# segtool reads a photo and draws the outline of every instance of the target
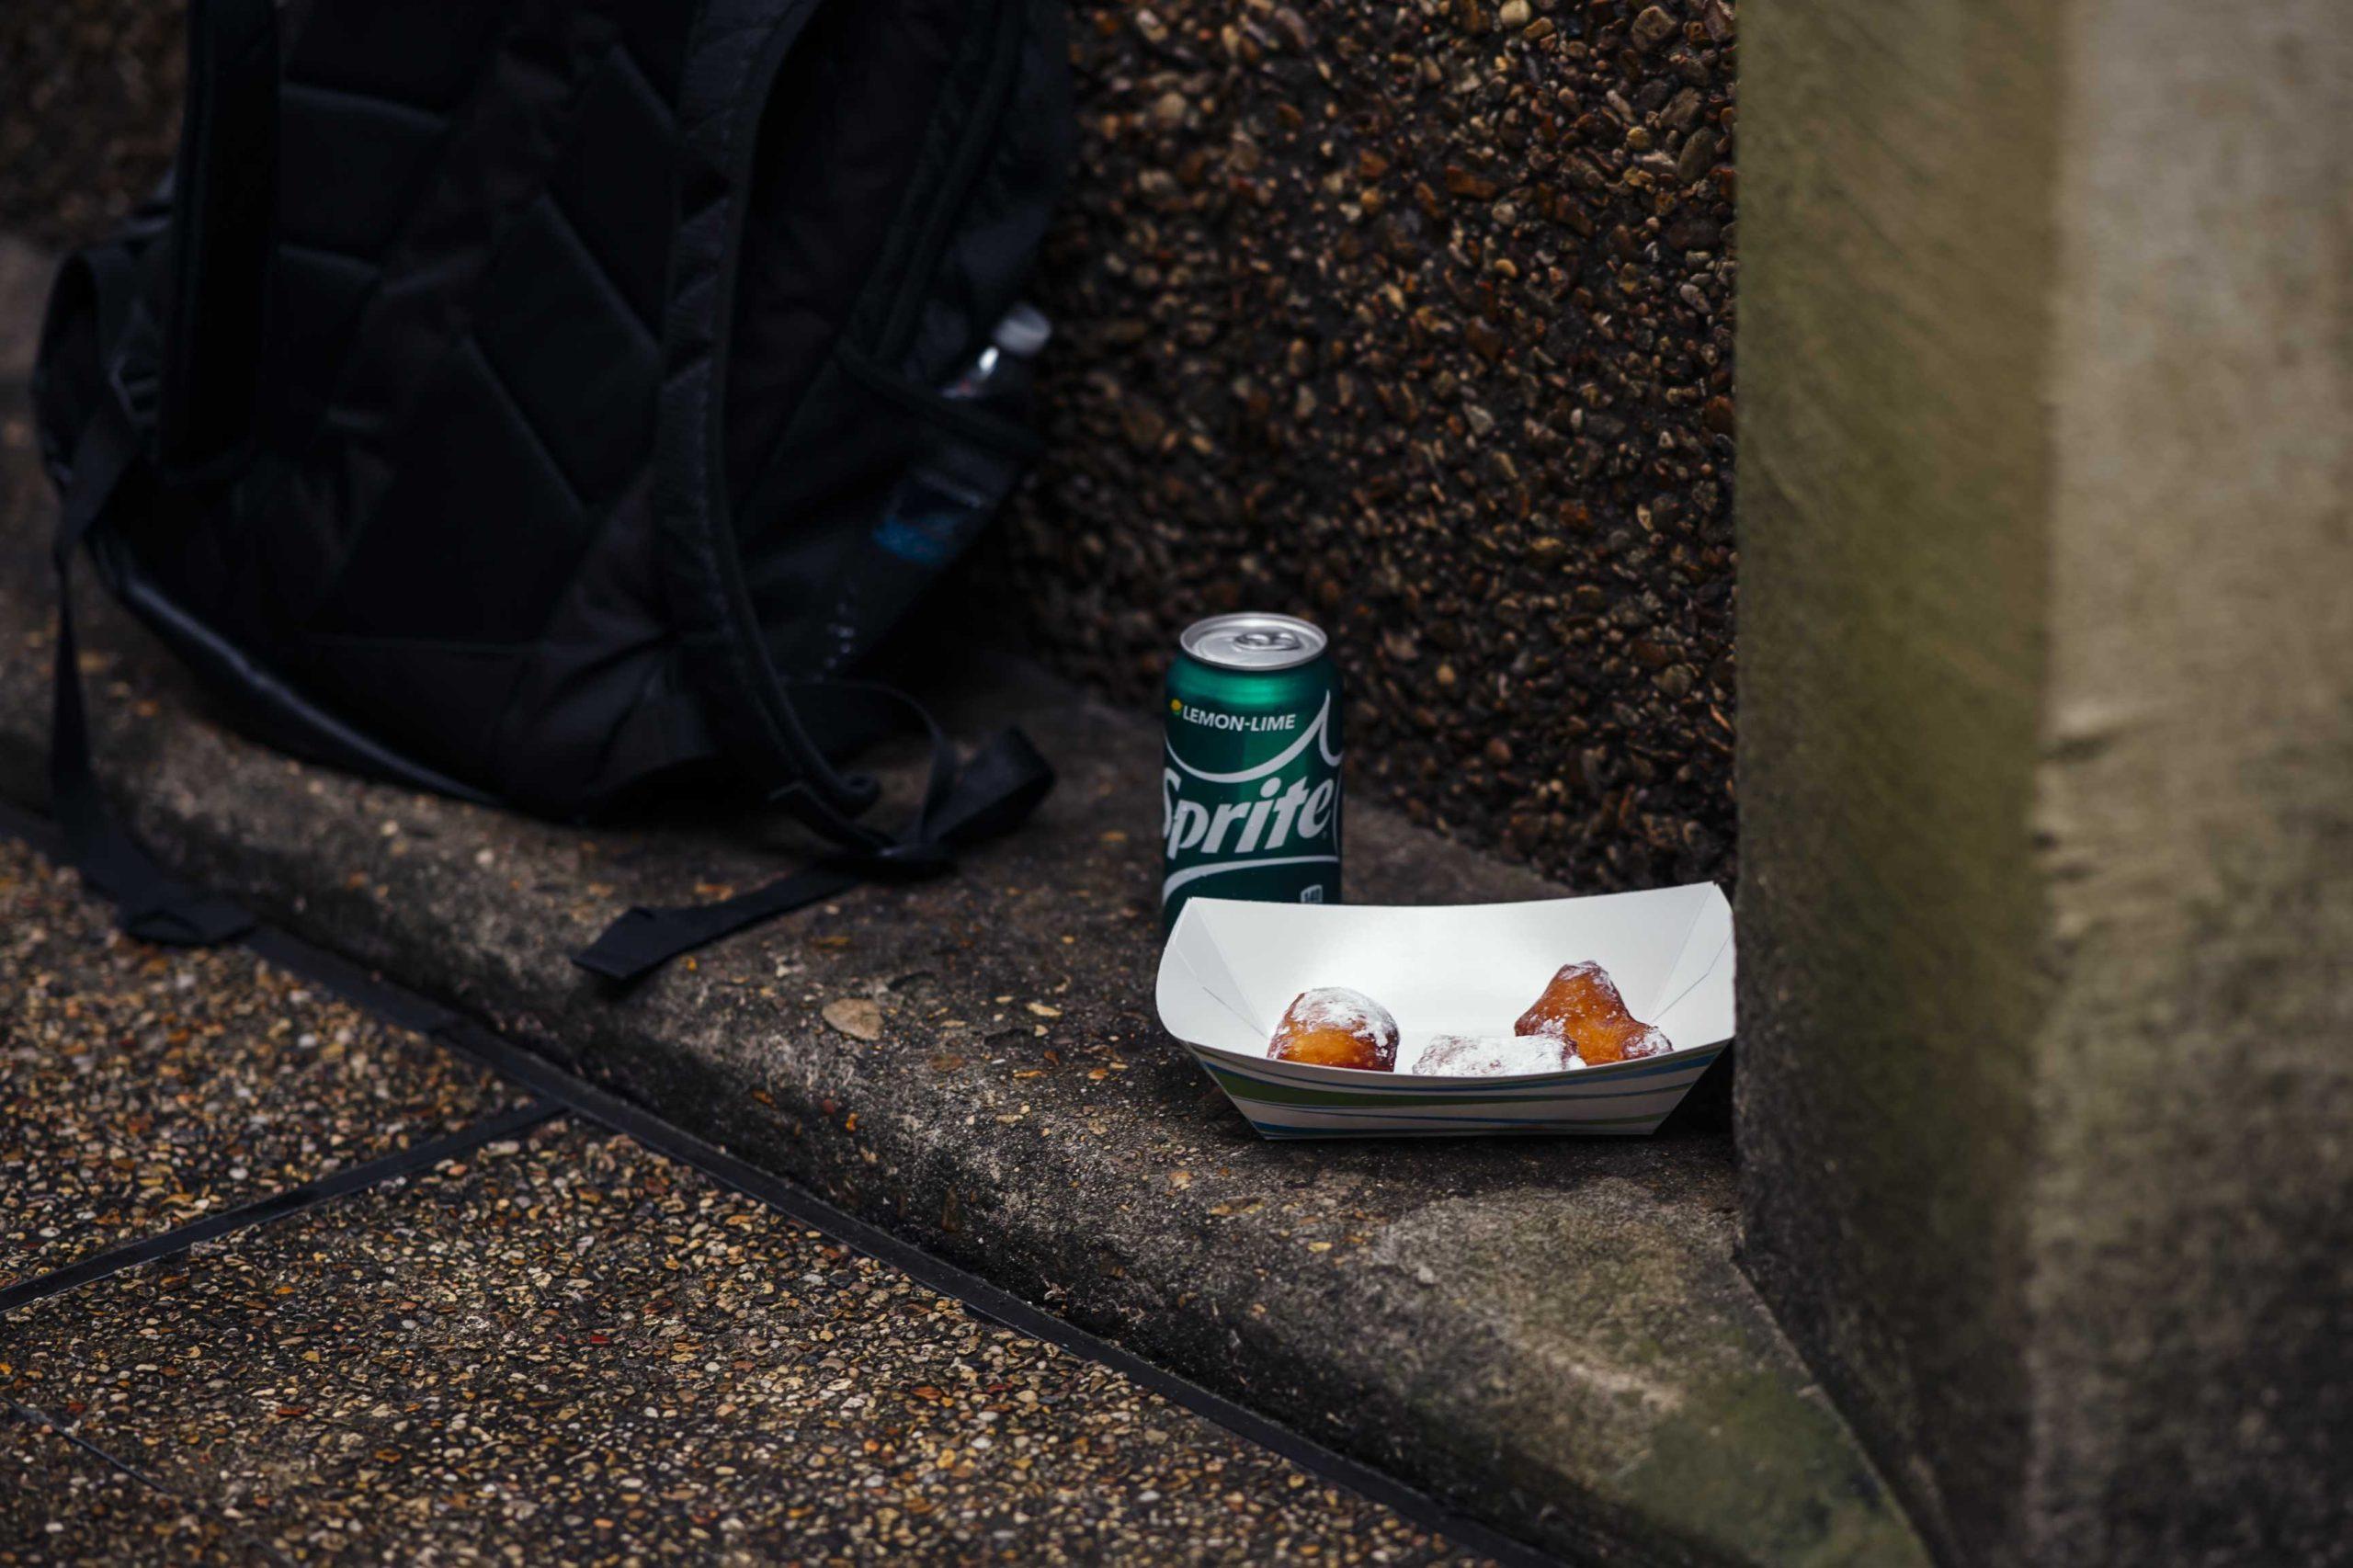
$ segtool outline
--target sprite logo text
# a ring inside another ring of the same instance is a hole
[[[1311,790],[1305,778],[1291,779],[1286,790],[1280,778],[1268,778],[1259,786],[1256,800],[1223,801],[1211,806],[1201,801],[1177,798],[1183,782],[1177,768],[1168,768],[1164,774],[1164,831],[1168,856],[1197,848],[1207,856],[1223,851],[1229,828],[1239,826],[1230,853],[1245,856],[1262,847],[1272,852],[1291,840],[1294,824],[1301,841],[1320,838],[1329,827],[1331,802],[1336,792],[1336,782],[1327,778]]]
[[[1302,725],[1300,713],[1234,714],[1173,700],[1163,786],[1163,836],[1166,868],[1162,899],[1204,879],[1276,868],[1336,867],[1339,861],[1340,753],[1331,738],[1332,701],[1327,694],[1319,710]],[[1293,737],[1280,750],[1252,766],[1223,771],[1199,766],[1180,752],[1181,726],[1228,733]],[[1201,890],[1218,893],[1225,883]]]

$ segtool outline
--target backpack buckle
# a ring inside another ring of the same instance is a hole
[[[143,432],[153,427],[160,403],[162,384],[161,367],[146,356],[134,356],[127,352],[117,355],[107,369],[107,382],[121,409],[134,427]]]
[[[144,298],[131,300],[108,361],[104,377],[122,413],[142,435],[155,428],[162,397],[163,377],[160,335],[156,321]]]

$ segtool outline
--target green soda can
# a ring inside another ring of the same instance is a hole
[[[1164,927],[1172,926],[1187,900],[1197,895],[1268,902],[1337,903],[1341,890],[1342,742],[1339,681],[1323,631],[1298,618],[1266,613],[1236,613],[1199,620],[1183,632],[1165,683],[1165,756],[1163,778]]]

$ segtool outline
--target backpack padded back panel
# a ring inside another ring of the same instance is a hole
[[[315,0],[287,17],[278,132],[280,193],[253,462],[223,494],[132,508],[92,541],[112,585],[199,665],[310,715],[279,743],[432,785],[570,815],[656,774],[719,757],[771,785],[794,767],[779,677],[834,668],[870,647],[882,627],[826,631],[825,614],[866,558],[881,499],[907,464],[950,447],[977,472],[997,453],[1009,486],[1028,436],[935,394],[1017,297],[1068,153],[1059,39],[1031,0]]]

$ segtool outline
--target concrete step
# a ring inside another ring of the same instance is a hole
[[[1001,1324],[789,1211],[494,1074],[449,1042],[386,1024],[243,947],[162,952],[119,936],[110,911],[22,844],[0,836],[0,1188],[12,1194],[0,1244],[0,1562],[270,1562],[347,1553],[380,1562],[608,1560],[1087,1562],[1491,1563],[1495,1561],[1171,1400],[1115,1367]]]
[[[94,604],[91,638],[101,765],[137,830],[171,861],[313,939],[483,1020],[585,1076],[1005,1288],[1546,1549],[1599,1562],[1833,1563],[1917,1562],[1920,1550],[1851,1436],[1782,1339],[1739,1270],[1729,1131],[1688,1116],[1648,1141],[1276,1145],[1258,1142],[1153,1021],[1157,734],[1147,718],[1110,710],[1030,671],[984,669],[953,703],[961,730],[1017,715],[1061,769],[1063,784],[1031,826],[937,884],[860,890],[712,949],[631,994],[614,994],[565,960],[624,904],[680,903],[773,877],[808,846],[773,821],[708,821],[583,832],[309,769],[239,740],[203,717],[201,698],[142,635]],[[0,397],[0,794],[39,803],[46,739],[49,517],[19,393]],[[1406,903],[1539,896],[1561,891],[1413,828],[1398,813],[1361,804],[1350,808],[1350,897]]]

